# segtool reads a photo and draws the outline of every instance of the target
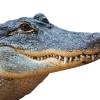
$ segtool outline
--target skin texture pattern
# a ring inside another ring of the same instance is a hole
[[[24,96],[32,91],[39,83],[43,81],[48,74],[54,72],[63,70],[80,66],[84,65],[97,60],[100,59],[100,33],[94,33],[78,32],[74,32],[62,29],[50,23],[46,16],[40,13],[35,15],[35,16],[30,18],[24,17],[17,19],[8,21],[2,24],[0,24],[0,100],[18,100]]]

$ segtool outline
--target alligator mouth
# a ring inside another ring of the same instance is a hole
[[[65,65],[67,66],[68,64],[69,68],[72,64],[74,67],[74,63],[78,63],[79,65],[82,64],[80,65],[86,64],[90,62],[92,62],[100,58],[100,49],[86,50],[77,50],[69,51],[51,50],[53,49],[49,50],[39,51],[34,51],[34,52],[26,50],[22,50],[16,49],[16,53],[17,52],[20,54],[27,56],[27,57],[40,62],[47,62],[45,63],[49,62],[54,64],[58,66],[62,65],[61,66]]]
[[[49,50],[40,51],[36,51],[32,52],[34,51],[22,50],[16,49],[16,53],[17,51],[18,53],[23,55],[33,60],[34,61],[35,61],[40,64],[41,64],[42,67],[42,64],[47,64],[47,67],[43,68],[39,70],[39,68],[37,72],[39,73],[43,72],[41,73],[50,73],[59,71],[68,69],[76,67],[87,64],[94,61],[98,59],[100,59],[100,49],[84,50],[75,50],[69,51],[51,50],[53,49]],[[52,64],[54,66],[48,66],[48,64]]]
[[[68,51],[52,50],[52,49],[40,51],[31,51],[27,50],[15,49],[16,51],[17,52],[26,56],[32,59],[40,61],[50,58],[55,58],[59,60],[59,61],[63,61],[64,64],[69,62],[76,61],[80,61],[81,59],[85,59],[94,60],[92,61],[99,59],[100,57],[100,49],[95,49],[91,50],[93,49],[89,50],[88,49],[86,50],[74,50]]]
[[[26,59],[31,59],[31,61],[36,62],[38,65],[38,63],[42,65],[43,64],[47,65],[52,64],[53,66],[48,67],[50,66],[48,66],[44,68],[41,67],[39,71],[38,67],[37,70],[33,71],[26,72],[20,73],[21,74],[15,73],[8,73],[10,72],[3,74],[3,76],[10,77],[18,77],[16,78],[22,77],[26,77],[30,75],[33,75],[33,73],[34,71],[34,74],[35,74],[39,73],[37,74],[49,73],[63,70],[76,67],[92,62],[98,59],[100,59],[100,49],[94,49],[88,50],[90,49],[84,50],[75,50],[67,51],[55,50],[51,49],[40,51],[36,51],[24,50],[13,47],[9,47],[12,48],[20,57],[20,55],[24,55],[22,56],[28,58]]]
[[[79,50],[70,50],[66,51],[60,50],[50,49],[39,51],[35,51],[29,50],[18,48],[8,45],[1,45],[0,47],[9,47],[15,50],[17,52],[15,53],[21,54],[28,57],[29,58],[34,59],[32,60],[42,61],[50,58],[54,58],[58,60],[58,61],[63,63],[63,64],[79,61],[83,61],[83,62],[87,61],[86,62],[90,61],[94,61],[98,59],[100,59],[100,50],[99,48],[95,49],[87,49],[81,50],[83,49]]]

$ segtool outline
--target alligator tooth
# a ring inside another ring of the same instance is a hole
[[[68,57],[64,57],[64,63],[65,65],[68,61]]]
[[[55,55],[53,55],[51,56],[55,58]]]
[[[95,55],[94,55],[96,59],[97,57],[96,53]]]
[[[93,55],[91,55],[93,61],[94,59],[95,61],[95,56]]]
[[[80,60],[79,57],[76,56],[75,59],[75,61],[79,61]]]
[[[40,60],[39,56],[37,59],[38,60]]]
[[[34,57],[30,57],[33,59],[34,59]]]
[[[80,55],[80,58],[85,58],[85,55]]]
[[[74,57],[69,57],[69,62],[71,62],[73,58]]]
[[[57,59],[60,57],[58,56],[54,57]]]
[[[42,57],[39,59],[43,60],[43,57]]]
[[[52,55],[49,56],[52,57]]]
[[[92,57],[90,55],[86,55],[87,60],[88,59]]]
[[[58,59],[61,60],[61,56],[60,55]]]
[[[46,59],[48,57],[44,56],[43,59]]]

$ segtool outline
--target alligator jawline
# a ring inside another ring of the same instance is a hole
[[[50,58],[54,58],[63,64],[69,64],[67,63],[77,62],[81,61],[86,63],[94,61],[98,59],[100,59],[100,49],[93,49],[75,50],[64,51],[60,50],[50,49],[39,51],[35,51],[27,50],[19,48],[14,47],[9,45],[3,45],[0,47],[9,47],[13,49],[18,53],[28,57],[34,60],[41,61],[43,61]]]
[[[22,50],[16,49],[17,52],[26,56],[34,60],[41,61],[47,60],[48,58],[48,61],[50,57],[50,59],[53,58],[57,60],[63,64],[67,64],[73,62],[77,62],[82,61],[87,63],[90,62],[94,61],[100,58],[100,49],[90,50],[80,50],[66,51],[62,51],[58,50],[58,51],[50,49],[52,50],[35,51],[34,52],[32,51],[26,50]]]

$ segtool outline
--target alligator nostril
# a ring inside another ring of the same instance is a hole
[[[40,13],[38,15],[37,13],[34,17],[34,19],[38,20],[39,21],[44,23],[49,24],[49,22],[45,15]]]

